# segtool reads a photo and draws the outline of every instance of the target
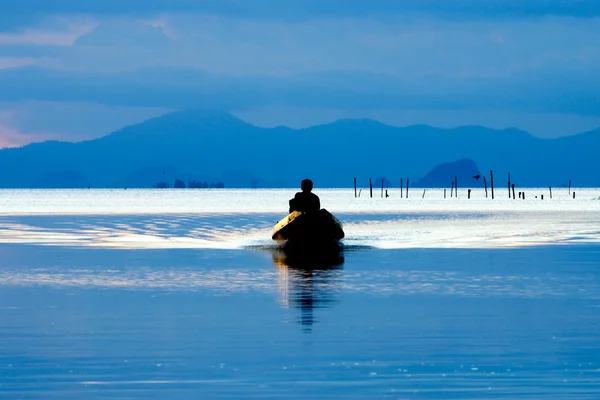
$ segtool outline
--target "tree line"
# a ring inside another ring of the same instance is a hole
[[[225,186],[223,182],[213,182],[211,183],[203,181],[199,181],[193,180],[188,182],[187,187],[184,181],[180,179],[176,179],[174,183],[173,188],[181,189],[186,188],[195,188],[193,189],[202,188],[224,188]],[[169,183],[162,181],[164,182],[159,182],[154,185],[153,184],[153,188],[168,188],[170,187]]]

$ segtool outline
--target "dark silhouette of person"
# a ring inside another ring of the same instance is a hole
[[[301,183],[301,187],[302,191],[295,194],[294,198],[289,201],[290,208],[289,213],[296,211],[308,213],[318,212],[320,209],[320,201],[319,197],[312,192],[313,186],[313,182],[309,179],[304,179]]]

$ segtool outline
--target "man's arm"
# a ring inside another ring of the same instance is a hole
[[[289,213],[295,212],[297,207],[298,201],[298,193],[296,193],[296,195],[290,201],[289,199],[289,204],[290,208],[289,209]]]

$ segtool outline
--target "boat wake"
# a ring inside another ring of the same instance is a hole
[[[210,249],[276,251],[280,246],[271,239],[273,225],[279,215],[272,214],[208,214],[202,215],[184,214],[180,215],[80,215],[8,216],[0,217],[0,243],[58,246],[136,249]],[[338,215],[343,223],[346,236],[342,242],[344,251],[359,251],[369,249],[444,248],[495,248],[600,242],[600,214],[584,212],[554,213],[525,212],[521,213],[383,214],[354,214]]]

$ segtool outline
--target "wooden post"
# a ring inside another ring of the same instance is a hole
[[[525,200],[525,192],[523,192],[522,195],[522,199]]]
[[[518,192],[518,196],[520,200],[521,199],[522,193],[523,192]]]
[[[485,190],[486,198],[488,198],[488,194],[487,183],[485,175],[483,178],[484,180],[484,186]]]
[[[444,189],[444,199],[446,199],[446,189]]]
[[[359,198],[362,192],[362,188],[359,190],[358,196]]]
[[[426,189],[424,189],[422,197],[423,199],[425,196]]]
[[[355,176],[354,178],[354,189],[355,199],[357,196],[357,180]]]
[[[468,189],[468,199],[470,199],[471,193],[471,189]]]
[[[491,185],[492,199],[494,199],[494,185],[493,176],[493,172],[494,171],[490,170],[490,181]]]
[[[403,198],[403,179],[401,178],[400,184],[401,198]]]
[[[511,183],[510,172],[508,172],[508,196],[510,200],[511,197]]]
[[[458,186],[457,180],[457,176],[456,175],[454,181],[455,195],[456,199],[458,196],[457,190]]]
[[[549,188],[550,199],[552,199],[552,189],[550,185]]]
[[[454,181],[452,181],[451,190],[451,198],[453,197],[454,189]]]
[[[573,191],[573,199],[575,199],[575,191]]]
[[[409,194],[409,178],[407,178],[406,187],[406,197],[408,200]]]
[[[545,199],[544,198],[543,193],[541,196],[541,200]]]
[[[369,178],[370,194],[371,199],[373,197],[372,188],[372,182],[371,178]]]
[[[512,184],[512,196],[513,200],[516,199],[515,194],[515,184]]]
[[[384,179],[382,176],[381,180],[382,178],[381,187],[381,198],[383,198],[384,190]]]
[[[568,189],[569,187],[569,196],[571,193],[571,180],[569,180]]]

